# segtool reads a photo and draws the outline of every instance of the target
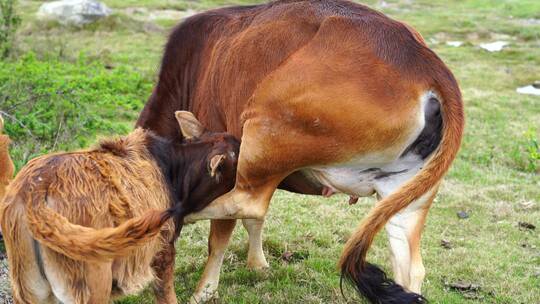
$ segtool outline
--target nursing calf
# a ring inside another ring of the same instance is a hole
[[[217,197],[230,190],[234,185],[239,144],[231,135],[207,132],[189,112],[176,112],[176,118],[185,139],[182,143],[161,138],[150,131],[139,129],[122,138],[103,141],[95,149],[47,155],[34,159],[25,166],[10,185],[1,209],[0,216],[9,261],[11,281],[15,303],[108,303],[113,297],[135,293],[154,280],[154,292],[159,303],[177,303],[173,287],[174,241],[179,234],[184,215],[200,210]]]

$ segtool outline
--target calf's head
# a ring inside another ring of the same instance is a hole
[[[180,127],[183,138],[182,142],[169,142],[165,146],[156,140],[151,146],[151,150],[159,163],[169,184],[174,205],[171,210],[174,214],[177,230],[181,225],[184,215],[202,210],[213,200],[229,191],[235,186],[236,170],[240,144],[238,140],[228,133],[208,132],[191,112],[177,111],[175,115]]]

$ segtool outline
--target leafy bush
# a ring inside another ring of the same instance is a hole
[[[151,89],[151,83],[132,69],[123,66],[110,70],[97,62],[89,62],[83,55],[74,63],[63,62],[56,60],[40,61],[31,53],[14,62],[0,62],[0,112],[6,120],[6,131],[13,139],[12,155],[18,168],[36,155],[53,151],[73,149],[87,146],[99,134],[107,134],[126,133],[133,125],[133,121],[142,107]]]
[[[14,35],[21,21],[20,17],[16,14],[15,10],[16,0],[0,0],[0,58],[6,58],[9,54],[11,52]]]

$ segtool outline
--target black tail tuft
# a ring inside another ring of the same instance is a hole
[[[366,298],[370,303],[379,304],[424,304],[429,302],[425,298],[418,294],[406,291],[403,287],[398,284],[391,279],[387,277],[386,273],[377,266],[366,262],[363,268],[360,264],[354,274],[342,270],[341,283],[342,285],[344,279],[354,285],[358,292]]]

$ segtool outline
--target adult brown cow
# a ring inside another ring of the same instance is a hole
[[[190,216],[188,220],[213,219],[209,242],[209,258],[202,278],[192,301],[207,300],[216,290],[224,251],[235,224],[234,219],[243,219],[249,234],[248,266],[256,268],[268,266],[262,251],[261,230],[270,199],[277,187],[308,194],[330,195],[337,192],[349,194],[354,202],[357,197],[376,194],[380,199],[348,241],[340,262],[343,277],[352,281],[361,293],[374,303],[411,303],[424,301],[419,295],[424,274],[420,251],[420,236],[426,216],[440,181],[455,157],[461,142],[464,120],[460,90],[451,72],[413,29],[365,6],[339,0],[322,1],[279,1],[261,5],[217,9],[188,18],[173,31],[165,49],[158,83],[137,124],[173,138],[179,133],[170,113],[180,109],[192,111],[209,130],[230,132],[242,140],[235,188],[200,212]],[[396,284],[387,278],[381,270],[365,261],[366,253],[378,231],[385,225],[389,238]]]

